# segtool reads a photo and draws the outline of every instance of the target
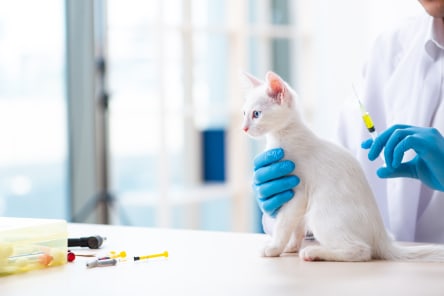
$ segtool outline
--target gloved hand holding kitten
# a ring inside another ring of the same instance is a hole
[[[370,139],[363,142],[361,147],[369,150],[368,156],[371,161],[375,160],[384,148],[384,155],[387,166],[378,169],[377,174],[380,178],[387,178],[406,177],[418,179],[435,190],[444,191],[444,137],[434,128],[417,127],[406,125],[393,125],[378,136],[374,141]],[[284,149],[277,148],[260,153],[254,160],[254,188],[256,199],[261,210],[272,217],[276,216],[279,208],[293,197],[295,188],[299,183],[299,177],[290,174],[295,168],[295,164],[288,160],[284,160]],[[408,162],[402,162],[403,154],[410,149],[416,151],[416,156]]]
[[[287,160],[281,160],[284,156],[284,150],[281,148],[276,148],[264,152],[255,157],[254,162],[254,181],[253,186],[258,204],[262,211],[272,217],[275,217],[279,208],[285,203],[289,201],[294,195],[293,188],[298,185],[300,181],[298,177],[294,175],[291,175],[295,168],[294,162]]]

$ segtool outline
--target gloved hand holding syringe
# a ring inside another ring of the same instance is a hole
[[[420,127],[403,124],[397,124],[393,125],[382,132],[379,138],[372,120],[359,98],[355,88],[353,87],[355,94],[360,106],[363,120],[372,138],[365,141],[360,146],[364,149],[370,149],[368,156],[369,160],[373,161],[379,156],[383,161],[383,166],[376,171],[379,178],[389,178],[406,177],[420,180],[432,189],[437,190],[444,191],[444,168],[443,164],[444,154],[444,139],[439,130],[433,127]],[[404,160],[404,154],[411,150],[415,153],[410,160]]]

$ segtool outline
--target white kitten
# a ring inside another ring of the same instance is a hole
[[[284,252],[299,252],[299,256],[305,260],[352,261],[367,261],[373,259],[430,261],[444,261],[444,245],[401,246],[392,240],[386,232],[370,187],[358,162],[349,152],[339,146],[319,138],[304,124],[298,110],[297,94],[276,74],[268,71],[265,84],[247,73],[252,88],[247,92],[244,108],[243,130],[251,137],[266,136],[266,149],[281,147],[285,150],[285,158],[293,161],[296,165],[295,174],[301,179],[300,183],[295,189],[295,196],[280,209],[276,218],[271,241],[264,249],[264,256],[278,256]],[[299,250],[306,231],[311,231],[319,244],[306,247]]]

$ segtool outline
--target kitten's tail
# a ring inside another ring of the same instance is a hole
[[[416,244],[408,245],[401,245],[397,242],[388,240],[386,244],[379,250],[379,258],[382,259],[397,261],[410,261],[433,262],[444,262],[444,245],[438,245],[429,244],[421,245]]]

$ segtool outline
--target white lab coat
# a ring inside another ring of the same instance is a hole
[[[376,42],[364,71],[360,95],[367,110],[372,117],[377,130],[381,131],[397,123],[419,126],[434,126],[444,135],[443,71],[444,67],[444,26],[442,20],[437,21],[425,14],[410,20],[395,30],[381,36]],[[350,106],[351,109],[345,109],[341,117],[338,129],[340,141],[354,153],[362,165],[372,188],[386,226],[396,239],[406,241],[437,242],[444,243],[444,192],[434,191],[415,179],[404,178],[388,179],[379,179],[374,172],[382,163],[381,158],[371,163],[367,157],[367,151],[360,148],[360,142],[370,137],[356,109]]]

